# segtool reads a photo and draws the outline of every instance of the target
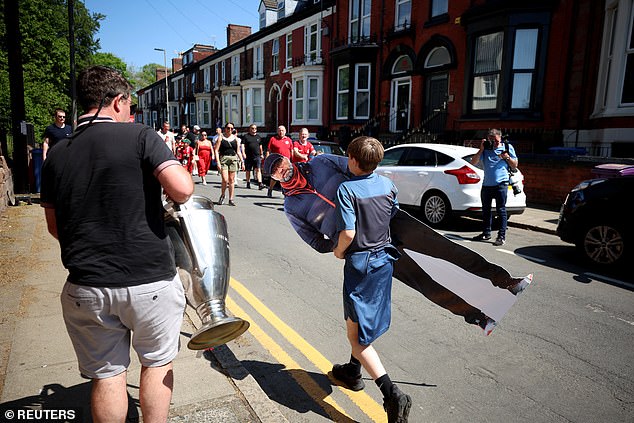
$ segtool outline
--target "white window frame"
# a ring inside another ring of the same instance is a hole
[[[395,21],[394,26],[395,30],[403,30],[411,27],[411,16],[412,0],[396,0],[395,9]],[[406,15],[402,12],[406,3],[409,7],[408,11]]]
[[[297,75],[293,75],[293,86],[292,124],[321,125],[322,119],[323,96],[319,94],[323,91],[323,71],[321,72],[303,72]],[[314,105],[315,115],[310,116],[311,105]],[[314,87],[314,95],[311,95],[311,87]]]
[[[321,63],[321,41],[319,36],[320,32],[320,26],[319,22],[314,22],[309,24],[305,28],[305,41],[304,45],[305,63],[310,65],[311,64]],[[313,44],[314,39],[314,48],[310,45]]]
[[[173,122],[170,122],[171,124],[174,128],[178,128],[180,126],[179,121],[178,106],[171,106],[171,111],[172,109],[171,116]]]
[[[350,74],[349,76],[350,69],[350,65],[344,65],[337,68],[337,89],[336,112],[336,119],[341,120],[348,119],[349,115],[349,103],[350,81]],[[347,87],[342,87],[341,74],[344,69],[347,74]],[[340,107],[340,98],[345,98],[345,110],[340,110],[344,107]]]
[[[228,86],[226,89],[222,90],[222,98],[223,122],[233,122],[235,126],[240,125],[242,112],[241,105],[241,90],[239,86]]]
[[[272,45],[271,56],[272,60],[271,75],[275,75],[279,73],[279,38],[276,38],[272,40]]]
[[[431,17],[433,18],[448,13],[448,0],[432,0],[431,7]]]
[[[189,124],[192,125],[196,125],[197,123],[197,111],[196,113],[197,107],[196,102],[190,102],[189,105],[188,113],[189,117]]]
[[[355,119],[370,119],[371,92],[372,82],[371,63],[359,63],[355,65],[355,78],[354,101],[354,106],[353,115]],[[367,114],[357,114],[357,111],[360,100],[359,95],[361,93],[367,93]],[[360,87],[359,84],[360,80],[359,76],[359,72],[360,68],[367,68],[367,72],[368,78],[367,83],[367,87]]]
[[[259,45],[254,46],[253,51],[254,58],[253,59],[253,73],[255,79],[260,79],[264,77],[263,68],[263,49],[261,44],[257,44]]]
[[[264,98],[265,86],[262,82],[258,81],[255,83],[245,82],[242,87],[243,89],[243,119],[242,126],[248,126],[252,124],[255,124],[259,126],[264,125]],[[260,92],[260,97],[259,102],[256,103],[256,92]]]
[[[600,70],[596,90],[594,112],[591,118],[616,116],[634,116],[634,103],[622,103],[628,56],[634,55],[634,49],[629,48],[630,37],[634,37],[634,0],[612,0],[606,2],[605,11],[603,41],[601,52]]]
[[[199,124],[203,127],[210,127],[211,120],[210,119],[211,113],[209,105],[209,99],[199,99],[198,104]]]
[[[292,45],[293,42],[292,37],[292,32],[289,32],[286,36],[286,60],[285,69],[289,69],[293,67]]]
[[[277,19],[279,20],[285,17],[285,0],[278,0],[277,5]]]
[[[231,57],[231,85],[235,85],[239,84],[240,80],[240,55],[238,54]]]
[[[349,25],[348,30],[349,38],[353,44],[354,43],[361,41],[370,37],[371,27],[371,6],[372,0],[360,0],[357,2],[358,8],[354,10],[355,2],[350,2],[349,17]]]
[[[214,66],[214,88],[217,89],[218,89],[219,85],[219,71],[217,62]]]
[[[225,85],[226,83],[226,64],[225,60],[222,60],[221,65],[221,85]]]
[[[211,91],[210,80],[210,67],[207,67],[203,69],[204,83],[204,90],[205,92],[209,92]]]

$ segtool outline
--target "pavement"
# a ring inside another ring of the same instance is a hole
[[[75,413],[75,418],[67,421],[90,421],[90,381],[80,378],[74,352],[64,326],[59,298],[66,272],[61,263],[57,241],[48,234],[41,207],[35,200],[31,206],[26,203],[8,209],[0,214],[0,422],[17,421],[15,417],[30,410],[56,410]],[[193,351],[185,348],[190,336],[201,324],[194,310],[188,307],[181,334],[181,349],[174,363],[175,382],[169,422],[264,422],[286,422],[277,405],[270,400],[254,379],[232,353],[233,341],[210,351]],[[522,215],[512,216],[508,225],[542,232],[554,234],[559,212],[530,206]],[[138,385],[140,365],[134,356],[128,373],[129,421],[142,421],[139,408]]]

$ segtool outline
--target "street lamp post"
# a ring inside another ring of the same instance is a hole
[[[165,79],[166,101],[167,119],[172,125],[171,118],[171,117],[169,105],[169,99],[168,78],[168,71],[166,59],[166,50],[162,48],[154,48],[154,50],[158,51],[162,51],[164,56]]]

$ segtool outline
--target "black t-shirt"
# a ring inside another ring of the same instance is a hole
[[[252,159],[260,156],[261,137],[258,134],[254,135],[248,133],[241,137],[242,142],[245,147],[245,153],[247,159]]]
[[[48,138],[49,142],[48,143],[50,149],[59,141],[66,138],[70,137],[72,134],[72,127],[69,125],[65,125],[61,128],[53,124],[48,126],[45,130],[44,134],[44,138]]]
[[[155,131],[145,125],[133,123],[119,123],[109,120],[94,123],[83,130],[81,124],[73,138],[60,141],[44,162],[42,173],[41,201],[43,207],[54,207],[63,264],[69,271],[69,281],[82,285],[106,287],[132,286],[172,278],[175,274],[173,247],[164,230],[164,210],[162,204],[160,184],[154,173],[168,165],[180,165]]]
[[[199,139],[199,136],[190,131],[190,132],[187,133],[186,137],[189,141],[190,146],[195,149],[197,145],[196,141]]]

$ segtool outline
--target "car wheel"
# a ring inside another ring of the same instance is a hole
[[[424,221],[431,226],[437,226],[447,221],[451,213],[451,206],[446,196],[439,192],[433,192],[425,195],[422,201],[421,206]]]
[[[601,265],[612,265],[621,261],[625,253],[625,239],[622,231],[618,228],[609,224],[601,224],[587,228],[582,237],[578,246],[582,253],[594,263]]]

